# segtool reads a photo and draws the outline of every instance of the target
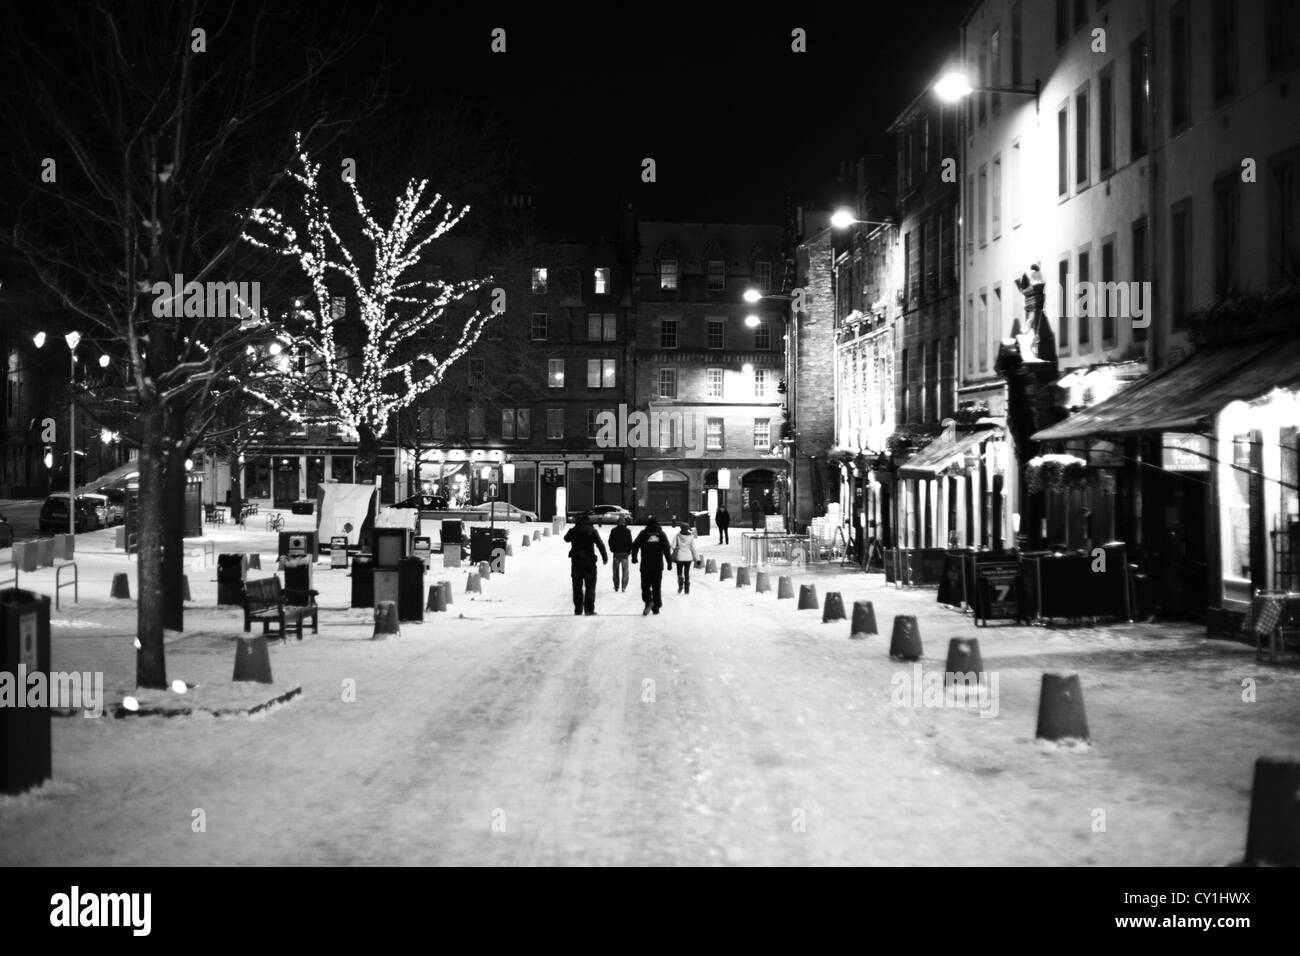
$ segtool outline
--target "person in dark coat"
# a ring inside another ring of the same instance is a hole
[[[728,531],[731,521],[731,517],[728,510],[724,504],[720,504],[715,514],[715,520],[717,525],[719,536],[719,544],[729,543],[729,535]]]
[[[762,529],[764,512],[759,500],[756,495],[753,501],[751,508],[752,529],[756,531]]]
[[[573,528],[565,534],[564,541],[570,544],[571,574],[575,615],[595,615],[594,603],[597,574],[596,553],[598,548],[603,563],[608,564],[608,554],[604,543],[586,515],[581,515]]]
[[[644,604],[643,615],[659,614],[662,606],[662,596],[661,592],[663,571],[673,567],[670,541],[654,517],[649,517],[645,526],[633,542],[631,556],[632,563],[638,563],[638,557],[642,556],[646,559],[639,562],[642,594]]]
[[[628,559],[632,549],[633,539],[631,532],[627,524],[627,518],[622,516],[618,519],[618,523],[610,532],[608,542],[609,550],[613,557],[613,572],[615,591],[626,591],[629,577]]]

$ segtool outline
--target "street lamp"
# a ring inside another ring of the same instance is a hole
[[[492,493],[493,487],[491,481],[493,470],[489,464],[482,467],[480,474],[481,481],[489,483],[488,492],[488,499],[490,518],[490,529],[494,529],[495,509],[495,497]]]
[[[1015,95],[1032,96],[1035,100],[1035,106],[1037,112],[1041,86],[1040,81],[1036,78],[1033,87],[972,86],[965,74],[958,71],[949,71],[935,83],[934,90],[941,100],[951,103],[955,103],[971,93],[1005,93]]]
[[[856,218],[853,212],[846,208],[840,208],[831,216],[830,221],[831,226],[836,229],[844,229],[855,224],[860,224],[878,226],[894,226],[898,224],[892,220],[866,220]]]
[[[64,336],[70,351],[69,456],[69,533],[75,535],[76,504],[75,487],[75,453],[75,377],[76,351],[81,339],[80,332],[72,331]],[[38,349],[43,347],[48,336],[41,331],[33,335],[33,342]]]

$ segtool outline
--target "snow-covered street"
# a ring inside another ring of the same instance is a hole
[[[637,588],[616,595],[602,566],[595,617],[573,617],[565,545],[554,536],[520,548],[521,527],[512,525],[513,558],[474,595],[465,593],[465,568],[431,571],[426,584],[446,577],[454,587],[450,612],[403,624],[400,639],[373,642],[371,611],[350,608],[347,572],[317,565],[321,633],[270,649],[276,685],[302,684],[302,696],[256,717],[54,718],[54,780],[31,794],[0,799],[0,864],[573,864],[1216,865],[1243,857],[1254,759],[1291,751],[1300,711],[1296,668],[1256,664],[1251,647],[1205,640],[1194,626],[1138,625],[1073,629],[1009,626],[974,628],[967,615],[937,606],[933,590],[898,591],[879,576],[821,566],[794,578],[845,600],[873,600],[882,635],[850,641],[848,625],[774,596],[755,592],[696,569],[690,596],[681,596],[666,575],[663,614],[643,618]],[[108,599],[111,572],[135,567],[99,532],[80,536],[81,602],[52,612],[54,669],[104,670],[109,713],[134,681],[134,603]],[[893,686],[912,679],[912,667],[887,656],[893,615],[918,615],[927,672],[943,670],[949,637],[978,636],[986,669],[998,676],[997,716],[948,707],[899,706]],[[187,608],[187,631],[167,643],[168,677],[200,685],[228,682],[243,618],[237,608],[215,608],[215,570],[189,571],[195,602]],[[1094,745],[1088,750],[1060,750],[1034,740],[1041,674],[1078,672]],[[274,568],[272,534],[217,529],[216,550],[262,550],[266,575]],[[739,548],[708,542],[706,556],[736,563]],[[24,576],[20,586],[48,592],[41,572]]]

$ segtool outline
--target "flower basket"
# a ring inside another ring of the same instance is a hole
[[[1033,494],[1043,490],[1062,492],[1088,486],[1087,462],[1073,455],[1046,455],[1031,459],[1026,465],[1024,471],[1025,488],[1028,493]]]

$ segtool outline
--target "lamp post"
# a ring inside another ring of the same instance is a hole
[[[76,506],[75,485],[75,456],[76,452],[75,419],[75,388],[76,350],[82,338],[78,331],[68,332],[64,337],[70,351],[69,455],[69,533],[75,535]],[[43,348],[47,335],[42,331],[33,336],[33,341],[37,348]],[[101,359],[101,365],[105,364]]]
[[[491,482],[493,470],[491,465],[484,465],[480,472],[480,481],[488,483],[488,493],[486,496],[489,504],[490,524],[490,530],[494,530],[495,510],[495,496],[493,493],[495,485]]]
[[[796,397],[797,361],[797,346],[790,335],[791,317],[788,312],[782,316],[782,373],[786,397],[785,404],[786,408],[785,419],[790,428],[791,439],[778,439],[778,444],[789,444],[791,465],[790,480],[786,495],[785,516],[788,532],[793,530],[793,520],[796,514],[795,503],[796,494],[797,452],[794,440],[794,413]],[[751,287],[743,293],[744,300],[753,305],[765,300],[773,300],[788,303],[795,303],[797,296],[778,293],[765,293]],[[746,327],[757,328],[765,321],[758,314],[750,314],[745,319]]]
[[[1036,78],[1032,87],[972,86],[964,73],[957,71],[950,71],[934,84],[934,92],[945,102],[956,102],[972,93],[1004,93],[1014,95],[1033,96],[1037,113],[1042,83]]]

